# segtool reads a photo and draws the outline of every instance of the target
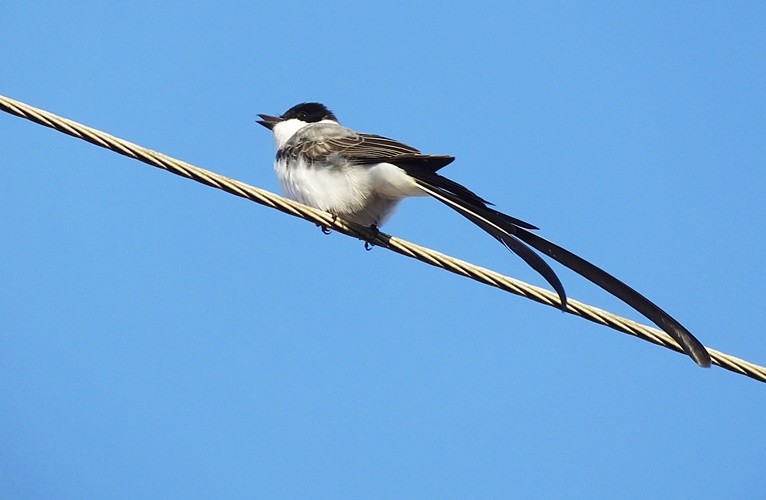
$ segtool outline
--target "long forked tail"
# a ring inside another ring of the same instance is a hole
[[[515,235],[520,239],[537,250],[549,256],[602,288],[632,307],[654,323],[671,336],[692,359],[700,366],[708,368],[711,364],[711,357],[699,340],[695,337],[681,324],[658,306],[634,289],[605,271],[571,252],[523,228],[516,228]]]
[[[621,300],[649,319],[672,337],[680,346],[699,366],[707,367],[711,366],[711,357],[704,347],[686,328],[655,304],[634,289],[605,271],[563,248],[531,232],[535,227],[518,219],[508,216],[489,207],[485,201],[463,186],[434,172],[418,169],[407,169],[408,173],[414,177],[419,187],[428,194],[455,210],[498,240],[515,253],[545,278],[557,292],[561,301],[562,309],[566,310],[566,296],[563,286],[555,273],[545,261],[527,245],[541,252],[584,277]]]

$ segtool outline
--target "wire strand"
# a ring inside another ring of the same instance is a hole
[[[275,209],[288,214],[363,240],[448,271],[555,308],[560,309],[560,301],[555,293],[500,274],[496,272],[357,224],[343,220],[327,213],[282,197],[264,190],[201,168],[118,138],[106,133],[10,98],[0,95],[0,110],[26,119],[175,174]],[[683,354],[676,342],[664,332],[578,301],[569,299],[566,312]],[[707,347],[714,364],[731,371],[766,383],[766,368]]]

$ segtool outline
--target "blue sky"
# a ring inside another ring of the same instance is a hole
[[[366,253],[362,243],[172,175],[3,113],[0,123],[0,498],[275,497],[387,498],[396,497],[762,497],[765,490],[764,385],[718,368],[702,370],[681,355],[378,249]],[[357,3],[250,2],[197,5],[182,3],[34,3],[3,1],[4,43],[0,44],[0,93],[277,193],[271,136],[255,123],[257,113],[278,114],[301,100],[324,101],[348,126],[396,138],[431,153],[458,157],[444,172],[509,213],[542,227],[541,234],[614,273],[671,312],[708,346],[766,364],[763,254],[766,204],[766,4],[760,2],[466,3],[390,2],[380,8]],[[405,201],[385,231],[533,283],[544,282],[489,237],[433,200]],[[555,265],[570,296],[641,321],[628,307],[579,277]]]

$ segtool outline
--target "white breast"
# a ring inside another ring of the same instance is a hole
[[[331,213],[366,226],[374,224],[378,226],[382,225],[402,199],[409,196],[421,196],[425,195],[402,170],[392,164],[380,164],[373,166],[352,166],[344,168],[337,168],[325,165],[310,165],[303,161],[292,161],[288,167],[286,159],[280,159],[275,164],[275,170],[286,196],[305,204]]]

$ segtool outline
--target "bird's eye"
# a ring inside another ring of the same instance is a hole
[[[304,111],[302,111],[298,113],[298,118],[302,120],[303,120],[307,117],[307,113]]]

